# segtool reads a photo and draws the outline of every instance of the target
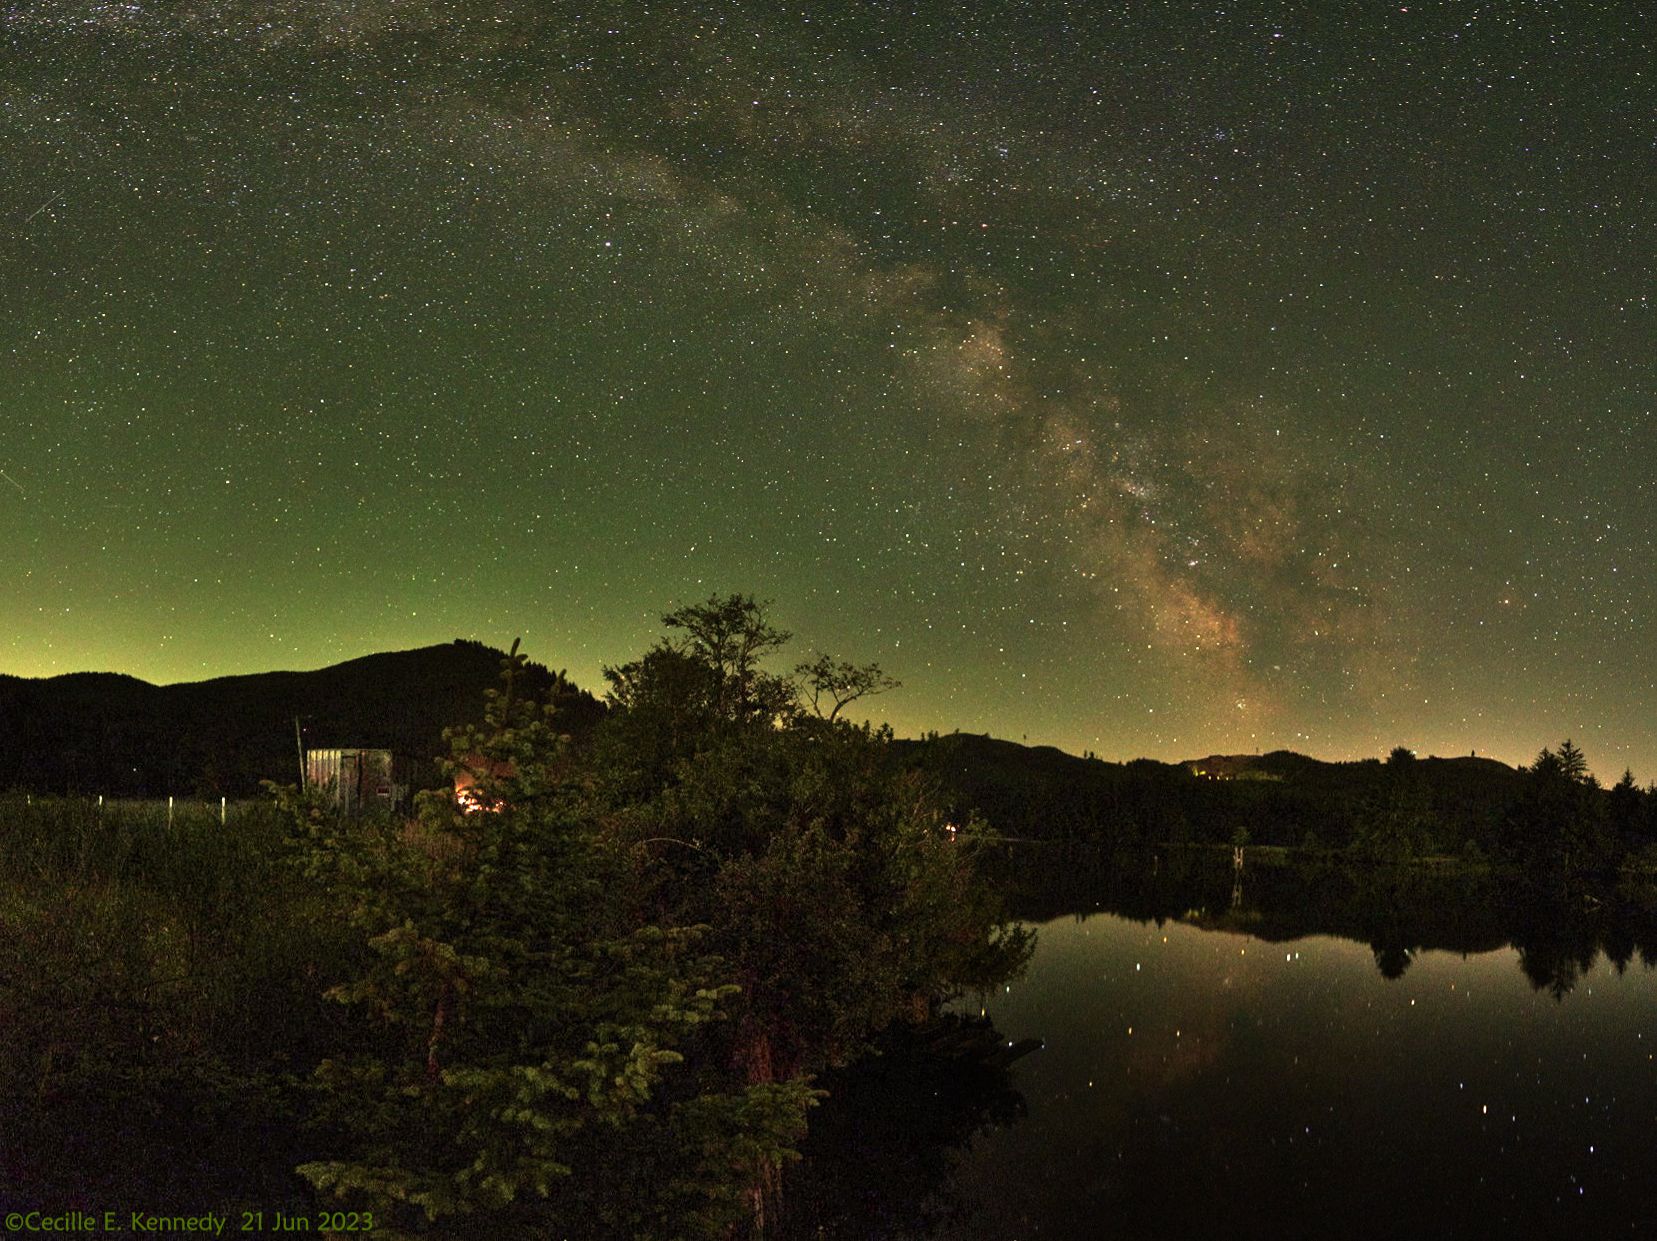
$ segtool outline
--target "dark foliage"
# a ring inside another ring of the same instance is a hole
[[[420,798],[420,818],[343,817],[314,790],[277,789],[283,812],[191,808],[16,796],[0,807],[0,1012],[8,1037],[0,1065],[0,1157],[11,1203],[70,1206],[167,1198],[219,1209],[336,1204],[374,1210],[378,1234],[721,1238],[775,1213],[782,1176],[817,1096],[813,1075],[855,1058],[894,1023],[929,1021],[947,997],[1006,979],[1028,957],[1029,935],[1005,925],[998,900],[975,870],[983,825],[947,822],[925,780],[895,762],[889,736],[812,711],[804,693],[815,683],[837,703],[890,686],[878,669],[828,661],[787,678],[761,662],[785,640],[753,601],[736,595],[668,614],[669,639],[613,674],[609,713],[541,668],[473,646],[358,662],[319,676],[341,701],[334,723],[357,728],[388,694],[419,702],[418,668],[488,657],[506,673],[505,688],[479,696],[481,722],[448,730],[443,782]],[[139,718],[157,690],[115,678],[118,711],[99,696],[109,679],[71,681],[89,715]],[[280,677],[233,681],[268,710],[293,708]],[[285,774],[291,732],[274,745]],[[219,708],[239,709],[218,685]]]
[[[1653,839],[1657,794],[1637,788],[1631,775],[1607,793],[1586,777],[1579,751],[1570,750],[1575,777],[1554,766],[1514,768],[1484,757],[1418,758],[1399,747],[1387,760],[1329,763],[1281,750],[1259,756],[1213,756],[1176,765],[1139,759],[1122,765],[968,733],[894,743],[907,764],[937,780],[955,813],[978,812],[1005,837],[1121,848],[1168,843],[1232,843],[1243,830],[1250,844],[1351,851],[1369,858],[1398,860],[1429,855],[1521,861],[1531,869],[1603,867]]]

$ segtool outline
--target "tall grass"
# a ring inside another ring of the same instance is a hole
[[[297,1123],[302,1083],[343,1014],[320,994],[353,950],[326,892],[314,890],[285,860],[283,819],[272,805],[240,803],[221,825],[218,806],[176,806],[169,824],[167,804],[0,797],[0,1156],[0,1198],[49,1206],[76,1201],[94,1189],[119,1195],[142,1190],[146,1200],[174,1185],[182,1210],[239,1201],[293,1200],[301,1191],[288,1177],[304,1138]]]
[[[104,804],[85,798],[42,798],[12,794],[0,796],[0,880],[70,882],[98,877],[139,883],[188,898],[201,887],[197,880],[215,880],[229,870],[246,871],[249,861],[270,859],[284,829],[274,807],[264,802],[237,802],[228,808],[227,822],[221,826],[217,804],[181,803],[173,807],[170,826],[168,803],[157,801],[111,801]]]

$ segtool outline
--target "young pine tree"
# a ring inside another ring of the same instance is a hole
[[[598,829],[547,708],[514,694],[522,659],[515,643],[481,726],[453,732],[448,772],[471,784],[463,799],[446,790],[421,795],[419,824],[347,827],[291,795],[301,862],[314,878],[329,885],[366,944],[361,968],[329,992],[357,1016],[342,1028],[342,1046],[317,1071],[318,1112],[331,1149],[299,1170],[316,1188],[345,1205],[376,1211],[377,1227],[408,1225],[544,1235],[696,1237],[722,1236],[749,1212],[754,1187],[770,1179],[802,1131],[812,1093],[803,1081],[747,1084],[705,1054],[707,1026],[720,1020],[737,988],[704,944],[706,927],[642,922],[628,888],[628,865]]]

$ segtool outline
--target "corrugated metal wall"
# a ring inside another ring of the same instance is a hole
[[[392,751],[385,749],[338,748],[309,750],[306,754],[306,777],[308,786],[332,791],[335,804],[349,814],[377,808],[390,810],[405,807],[411,794],[409,763],[399,763]]]

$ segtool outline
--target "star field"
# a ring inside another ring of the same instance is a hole
[[[587,686],[653,639],[662,610],[722,590],[768,596],[800,647],[879,661],[905,688],[876,704],[901,732],[960,727],[1119,758],[1290,748],[1328,758],[1382,753],[1393,745],[1522,761],[1572,735],[1602,778],[1657,776],[1657,532],[1656,83],[1649,25],[1621,5],[1010,5],[983,14],[944,4],[721,9],[440,0],[20,4],[0,7],[0,402],[2,670],[27,676],[110,668],[161,681],[306,665],[463,636],[524,648]]]

